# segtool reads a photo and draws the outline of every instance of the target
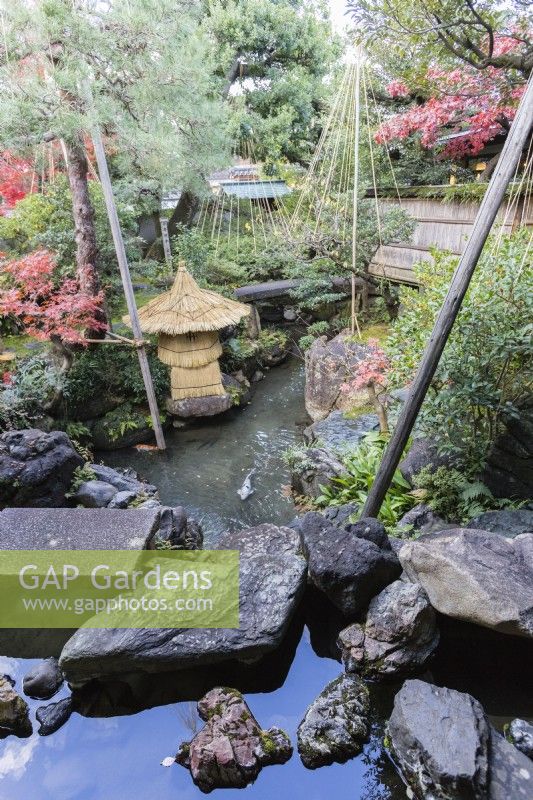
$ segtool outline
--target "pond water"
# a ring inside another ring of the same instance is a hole
[[[166,432],[167,449],[164,455],[149,451],[124,450],[105,454],[105,462],[111,466],[132,467],[141,477],[158,486],[162,503],[171,506],[182,505],[203,525],[206,547],[215,542],[218,535],[228,529],[251,526],[267,521],[283,525],[294,518],[295,510],[286,490],[290,478],[282,457],[284,451],[301,439],[301,430],[307,422],[303,397],[304,385],[304,368],[301,360],[293,359],[267,373],[266,378],[257,385],[251,404],[241,409],[235,409],[220,417],[199,421],[188,428]],[[236,493],[251,469],[255,470],[252,480],[255,493],[243,502]]]
[[[182,504],[203,523],[208,546],[224,529],[270,521],[286,523],[295,516],[293,505],[281,488],[289,479],[280,453],[300,438],[300,427],[305,423],[302,365],[295,361],[273,370],[258,387],[251,406],[220,419],[168,434],[169,451],[162,457],[147,452],[125,451],[106,458],[107,464],[131,466],[147,479],[159,486],[163,502],[170,505]],[[199,800],[203,795],[192,783],[189,773],[177,764],[165,769],[160,761],[176,752],[182,740],[189,740],[198,721],[193,700],[214,683],[195,691],[178,677],[172,701],[122,716],[105,716],[95,707],[85,709],[90,717],[74,713],[66,725],[54,735],[21,740],[10,737],[0,743],[0,800],[173,800]],[[381,744],[384,727],[400,684],[371,685],[372,734],[361,755],[345,764],[310,771],[304,768],[296,752],[286,765],[265,768],[251,788],[213,793],[221,800],[273,800],[327,800],[405,800],[406,791]],[[435,683],[470,692],[480,700],[498,728],[515,716],[533,717],[532,648],[527,643],[441,622],[442,638],[435,662],[424,677]],[[331,636],[310,603],[303,618],[295,621],[286,647],[261,669],[259,682],[240,677],[230,684],[242,689],[253,712],[264,729],[276,724],[286,730],[295,744],[297,727],[309,704],[341,670],[339,662],[329,657]],[[0,672],[16,678],[18,689],[33,660],[0,657]],[[236,492],[250,468],[256,467],[256,494],[243,503]],[[153,676],[150,689],[165,681]],[[30,701],[32,717],[40,702]],[[68,694],[65,687],[54,700]]]

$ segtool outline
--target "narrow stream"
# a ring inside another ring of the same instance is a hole
[[[168,433],[169,451],[163,456],[132,450],[105,456],[111,466],[130,466],[159,487],[162,501],[169,505],[183,504],[190,513],[203,522],[207,546],[214,543],[223,530],[271,521],[283,525],[295,516],[294,506],[281,487],[288,482],[288,472],[281,453],[299,438],[305,419],[303,400],[303,367],[295,360],[273,370],[257,388],[252,405],[215,420],[199,423],[191,428]],[[167,769],[160,764],[165,757],[175,754],[181,741],[191,739],[195,720],[194,703],[174,702],[129,715],[104,718],[83,717],[75,712],[65,726],[49,738],[34,735],[25,741],[11,737],[0,743],[0,800],[163,800],[200,800],[204,795],[193,785],[188,771],[175,764]],[[214,796],[220,800],[273,800],[405,800],[406,791],[381,744],[385,725],[399,684],[371,685],[372,733],[362,755],[344,764],[311,771],[304,768],[296,752],[286,765],[264,768],[254,785],[244,790],[215,791]],[[422,677],[436,683],[472,693],[481,701],[499,731],[513,716],[533,716],[533,691],[530,664],[531,649],[510,637],[489,637],[479,642],[468,629],[450,634],[442,620],[442,640],[433,667]],[[245,698],[264,729],[276,724],[287,731],[295,745],[297,727],[307,707],[327,683],[341,673],[341,664],[323,655],[327,649],[319,645],[326,632],[320,620],[309,618],[297,645],[284,660],[279,677],[267,666],[260,686],[249,686]],[[0,657],[0,672],[12,675],[21,690],[22,678],[34,661]],[[255,494],[243,503],[236,494],[246,475],[255,466]],[[33,714],[39,702],[29,701]],[[68,693],[65,688],[54,700]]]
[[[104,455],[106,463],[114,467],[130,467],[159,488],[162,503],[171,506],[183,505],[192,516],[203,524],[206,548],[226,529],[249,527],[264,522],[285,524],[295,517],[294,505],[284,490],[289,481],[288,471],[282,457],[284,451],[301,438],[301,430],[307,421],[304,403],[304,370],[302,361],[294,359],[274,369],[257,385],[251,404],[213,419],[204,419],[183,430],[172,430],[166,434],[168,450],[162,455],[148,451],[122,450]],[[243,502],[237,493],[246,476],[253,469],[254,494]]]

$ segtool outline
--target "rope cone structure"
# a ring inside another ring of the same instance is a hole
[[[173,400],[220,395],[225,395],[218,359],[222,353],[218,330],[236,324],[251,312],[248,306],[226,298],[212,291],[201,289],[187,270],[184,262],[180,262],[175,280],[171,289],[152,300],[137,312],[143,333],[158,334],[158,358],[171,368],[171,396]],[[126,316],[123,321],[129,325],[131,320]]]

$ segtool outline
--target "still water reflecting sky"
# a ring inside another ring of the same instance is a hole
[[[0,800],[149,800],[162,799],[197,800],[204,796],[193,784],[188,771],[177,764],[165,769],[160,763],[166,756],[174,755],[181,741],[192,738],[185,719],[191,705],[180,703],[152,709],[130,716],[101,719],[84,718],[74,713],[66,725],[54,735],[44,738],[34,734],[30,739],[21,740],[10,737],[0,744]],[[332,795],[338,800],[386,800],[406,797],[402,785],[387,765],[385,779],[379,763],[374,763],[380,751],[371,742],[363,755],[347,763],[313,771],[305,770],[296,752],[287,764],[264,768],[254,785],[244,790],[215,791],[212,796],[225,800],[274,800],[324,800]],[[275,725],[283,727],[295,742],[296,729],[307,707],[328,682],[340,674],[341,666],[333,660],[317,657],[312,651],[306,630],[284,686],[273,693],[247,695],[247,701],[263,728]],[[18,687],[31,662],[1,659],[0,670],[16,677]],[[40,704],[32,702],[32,712]],[[54,700],[67,693],[63,690]]]

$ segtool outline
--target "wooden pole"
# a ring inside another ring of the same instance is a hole
[[[416,375],[410,388],[409,394],[387,447],[362,512],[363,517],[378,515],[383,501],[410,435],[469,285],[479,258],[505,195],[506,190],[518,164],[522,151],[533,128],[533,76],[529,81],[510,129],[498,163],[479,209],[471,234],[452,279],[447,295],[439,313]]]
[[[356,309],[356,280],[357,258],[357,233],[358,211],[359,177],[359,155],[360,133],[360,83],[361,61],[361,52],[359,48],[357,51],[355,67],[355,115],[354,162],[353,206],[352,210],[353,214],[352,223],[352,265],[351,288],[351,334],[354,335],[356,327],[360,338],[361,334],[357,318]]]
[[[99,173],[118,262],[136,347],[152,420],[153,427],[158,448],[164,450],[166,445],[161,424],[157,402],[137,311],[132,283],[123,239],[117,212],[103,144],[100,132],[96,126],[92,132],[92,136]]]

